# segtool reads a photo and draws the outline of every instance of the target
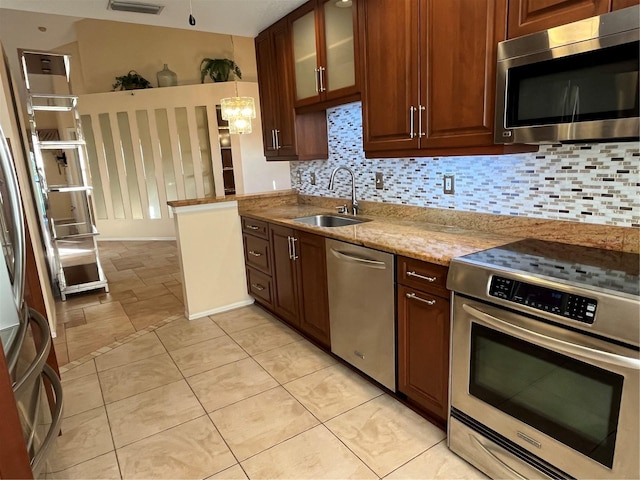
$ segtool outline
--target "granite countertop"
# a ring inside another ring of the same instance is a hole
[[[241,215],[282,225],[332,238],[389,252],[441,265],[448,266],[452,258],[506,244],[521,239],[517,237],[512,237],[439,224],[405,220],[396,217],[378,216],[363,214],[359,218],[371,220],[361,224],[339,227],[318,227],[297,222],[291,219],[320,214],[335,214],[326,208],[309,205],[283,205],[270,207],[243,209]]]
[[[258,193],[229,195],[216,197],[212,196],[193,199],[177,200],[167,202],[167,205],[173,208],[188,207],[193,206],[237,201],[256,200],[267,198],[271,199],[279,197],[286,197],[297,194],[295,190],[282,190],[280,191],[275,191]]]

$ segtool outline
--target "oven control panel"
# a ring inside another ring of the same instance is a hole
[[[491,279],[489,295],[512,302],[588,324],[593,324],[597,307],[597,301],[593,299],[515,280],[494,275]]]

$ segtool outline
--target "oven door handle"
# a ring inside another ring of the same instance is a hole
[[[640,359],[627,357],[583,346],[557,339],[511,324],[467,304],[463,304],[462,307],[466,312],[482,320],[495,328],[508,333],[526,341],[534,340],[538,344],[569,356],[581,356],[602,363],[627,369],[640,370]]]

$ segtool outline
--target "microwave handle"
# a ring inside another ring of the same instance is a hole
[[[531,341],[532,338],[538,344],[544,347],[551,349],[569,356],[579,355],[606,364],[633,370],[640,370],[640,359],[636,359],[598,350],[557,339],[511,324],[467,304],[463,304],[462,307],[466,312],[482,320],[486,323],[495,328],[524,340]]]

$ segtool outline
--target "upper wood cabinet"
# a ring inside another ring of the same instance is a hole
[[[325,106],[326,102],[347,99],[346,101],[358,99],[359,89],[357,75],[358,55],[357,16],[358,0],[352,0],[344,2],[339,0],[311,0],[288,16],[291,31],[294,72],[295,94],[294,98],[296,107],[303,107],[313,105]]]
[[[606,13],[638,4],[640,0],[508,0],[508,38],[512,38],[551,28]]]
[[[445,2],[434,0],[366,0],[361,7],[361,30],[363,34],[363,111],[364,149],[367,157],[478,153],[499,153],[502,147],[495,146],[493,140],[496,53],[498,42],[505,39],[506,0],[453,0]]]
[[[264,152],[267,160],[307,160],[328,158],[326,112],[322,111],[299,115],[294,111],[293,93],[294,85],[291,61],[290,33],[287,20],[285,19],[278,22],[260,34],[255,41],[262,121]]]

